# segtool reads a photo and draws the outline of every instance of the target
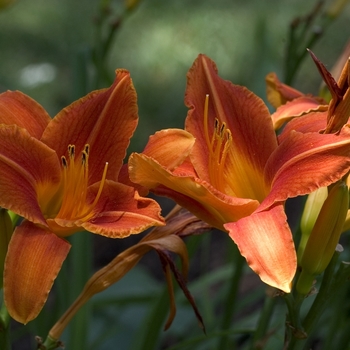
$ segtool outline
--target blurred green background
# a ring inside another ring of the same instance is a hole
[[[308,15],[317,1],[289,0],[142,0],[128,15],[120,20],[125,8],[125,1],[59,0],[17,0],[14,4],[0,11],[0,93],[7,90],[21,90],[42,104],[52,116],[64,107],[93,89],[107,87],[114,77],[114,69],[125,68],[130,71],[138,94],[140,122],[129,151],[141,151],[151,133],[163,128],[183,127],[187,111],[183,101],[186,83],[186,73],[199,53],[205,53],[217,63],[220,75],[237,84],[245,85],[265,100],[265,74],[275,70],[282,80],[289,26],[295,17]],[[96,349],[124,349],[142,349],[142,344],[136,347],[138,337],[143,337],[147,327],[136,333],[142,323],[150,322],[153,308],[161,301],[158,311],[162,309],[161,323],[168,312],[164,280],[158,281],[159,267],[152,276],[141,267],[136,268],[122,281],[94,301],[95,316],[89,348]],[[222,256],[232,254],[233,244],[224,234],[216,233],[215,238],[208,234],[201,244],[201,257],[194,263],[189,288],[197,300],[208,330],[218,330],[216,320],[222,296],[227,288],[211,289],[231,276],[230,257],[224,265]],[[330,26],[314,47],[313,51],[330,69],[350,37],[350,10],[349,5]],[[191,336],[202,336],[192,311],[179,292],[180,304],[175,322],[171,329],[160,337],[159,348],[165,348]],[[296,77],[294,86],[305,92],[317,93],[321,80],[312,59],[307,57]],[[104,74],[97,77],[92,55],[98,51],[101,36],[107,35],[112,22],[116,25],[115,35],[103,65]],[[265,288],[247,268],[248,279],[243,288],[257,287],[258,294],[252,296],[249,302],[258,303]],[[38,319],[37,325],[47,331],[55,321],[55,316],[46,313]],[[215,344],[209,336],[204,345],[188,345],[180,349],[215,349]],[[108,242],[100,241],[100,253],[112,258],[116,253]],[[146,260],[149,272],[158,263],[155,253]],[[28,338],[17,344],[16,349],[27,349]],[[282,308],[275,322],[283,325],[284,313]],[[257,314],[240,311],[249,316],[249,322],[256,320]],[[194,237],[188,246],[198,247],[198,237]],[[19,329],[16,336],[21,340],[27,331]],[[128,239],[118,243],[122,247],[134,241]],[[111,12],[107,14],[100,9],[110,5]],[[242,300],[242,308],[246,307],[248,301]],[[105,17],[102,25],[100,20],[103,13]],[[325,9],[332,2],[326,0]],[[100,263],[107,263],[100,255]],[[216,243],[219,234],[221,246]],[[278,342],[283,335],[277,334]],[[114,303],[114,307],[103,308]],[[206,293],[207,286],[211,292]]]
[[[136,136],[140,141],[138,146],[142,147],[150,134],[161,128],[183,126],[186,111],[183,102],[187,71],[199,53],[205,53],[217,63],[221,75],[235,83],[244,85],[265,99],[264,76],[271,71],[276,71],[281,77],[289,24],[296,16],[304,16],[312,10],[316,1],[292,0],[220,0],[210,1],[188,0],[143,0],[121,24],[116,33],[106,64],[110,80],[116,67],[130,70],[139,98],[140,126]],[[79,0],[17,0],[15,4],[0,12],[0,91],[19,89],[40,102],[53,116],[63,107],[97,86],[85,86],[85,92],[81,87],[81,70],[93,70],[90,63],[83,67],[98,39],[98,17],[103,1]],[[327,66],[332,66],[349,37],[349,21],[350,11],[349,6],[330,27],[314,48],[315,52]],[[308,57],[297,77],[296,86],[306,92],[316,92],[320,79],[312,61]],[[110,22],[123,11],[124,1],[110,1],[113,11]],[[106,87],[110,83],[102,80],[97,87]]]

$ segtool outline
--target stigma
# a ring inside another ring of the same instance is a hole
[[[208,150],[209,158],[208,163],[208,167],[210,182],[216,189],[224,193],[225,193],[226,185],[224,170],[225,170],[225,164],[227,161],[227,157],[230,147],[232,143],[232,136],[231,132],[227,127],[225,122],[220,123],[220,119],[215,118],[213,131],[212,135],[209,134],[208,117],[209,95],[206,95],[204,107],[204,134]]]
[[[68,159],[64,156],[61,157],[62,171],[62,200],[60,209],[56,217],[58,219],[88,221],[94,214],[94,209],[101,195],[106,178],[108,164],[106,162],[102,175],[98,191],[94,199],[91,203],[87,203],[89,172],[89,159],[90,147],[87,143],[81,153],[81,159],[76,161],[76,151],[74,145],[68,145]]]

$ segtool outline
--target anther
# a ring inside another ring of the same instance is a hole
[[[63,168],[67,168],[67,161],[65,156],[62,156],[61,159],[61,161]]]
[[[68,153],[70,158],[74,159],[75,155],[75,146],[73,145],[69,145],[68,148]]]

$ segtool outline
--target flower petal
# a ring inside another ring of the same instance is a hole
[[[220,229],[223,229],[223,224],[227,222],[234,221],[251,214],[258,206],[260,202],[249,199],[235,198],[224,194],[216,190],[206,182],[194,177],[192,172],[179,174],[176,168],[177,174],[171,173],[154,160],[142,154],[133,153],[129,159],[129,170],[131,182],[132,181],[150,189],[157,194],[166,196],[173,199],[182,206],[192,212],[204,221]]]
[[[302,134],[298,132],[292,131],[287,139],[282,143],[271,157],[266,167],[266,177],[270,180],[272,185],[271,192],[261,205],[259,210],[263,210],[270,206],[275,202],[283,201],[289,198],[310,193],[321,187],[325,187],[337,181],[349,171],[350,165],[350,130],[347,126],[340,135],[330,134],[322,134],[314,133]]]
[[[276,112],[271,115],[274,127],[275,130],[279,129],[283,124],[295,118],[311,112],[323,112],[328,110],[328,105],[321,105],[320,102],[316,98],[307,96],[303,96],[298,98],[279,107]]]
[[[166,168],[171,171],[181,164],[182,164],[189,154],[194,144],[195,140],[191,134],[181,129],[167,129],[156,132],[154,135],[150,136],[149,140],[143,152],[142,153],[156,160]]]
[[[311,113],[295,118],[287,123],[278,137],[278,142],[281,143],[286,139],[291,131],[298,131],[305,134],[311,132],[320,133],[326,128],[327,124],[327,112],[311,112]]]
[[[138,119],[138,110],[136,93],[129,74],[126,70],[116,70],[116,78],[113,84],[110,88],[92,92],[64,109],[52,120],[43,134],[42,141],[57,152],[58,156],[67,155],[67,149],[69,144],[75,145],[77,157],[80,157],[80,153],[86,144],[90,144],[89,165],[89,183],[93,184],[101,179],[105,164],[107,161],[109,164],[108,168],[107,179],[116,180],[120,169],[122,165],[130,139],[137,125]]]
[[[291,291],[291,283],[296,270],[296,255],[292,235],[286,220],[283,205],[279,204],[266,211],[255,213],[234,223],[229,223],[223,226],[229,231],[229,235],[237,245],[241,253],[246,259],[249,266],[258,274],[262,281],[287,293]]]
[[[47,225],[39,207],[37,195],[38,186],[43,183],[52,183],[52,185],[59,183],[61,174],[59,162],[56,153],[45,145],[35,138],[30,136],[26,130],[13,125],[0,125],[0,206],[11,210],[33,222],[45,225]]]
[[[267,99],[273,107],[277,108],[282,105],[289,101],[293,100],[299,97],[303,96],[303,93],[285,84],[281,83],[277,76],[275,72],[271,72],[265,77],[266,85]]]
[[[134,183],[130,180],[129,175],[128,169],[128,165],[129,164],[125,163],[120,170],[118,178],[118,183],[124,184],[131,187],[134,187],[138,192],[141,196],[146,196],[149,194],[149,190],[146,188],[140,185]]]
[[[54,281],[70,249],[70,244],[54,234],[25,220],[14,232],[9,246],[5,264],[4,277],[4,299],[8,310],[11,316],[17,321],[25,324],[35,318],[39,313],[45,303]]]
[[[263,170],[266,162],[270,155],[277,146],[277,141],[268,109],[262,100],[245,88],[234,84],[219,77],[215,63],[203,55],[199,55],[188,74],[188,80],[185,98],[185,104],[190,108],[186,121],[186,129],[197,139],[190,158],[200,178],[211,183],[209,170],[212,165],[209,158],[210,147],[209,143],[214,132],[215,118],[219,120],[221,126],[224,122],[232,137],[227,159],[228,165],[224,167],[225,175],[235,196],[260,199],[265,196],[266,185],[263,178]],[[208,117],[207,126],[204,119],[205,111],[204,104],[206,94],[209,94]],[[253,196],[246,193],[239,193],[244,190],[257,193]]]
[[[152,226],[164,225],[164,220],[160,214],[161,209],[156,201],[148,198],[140,197],[138,193],[134,188],[118,183],[110,181],[106,181],[104,185],[103,191],[95,209],[96,215],[89,221],[81,224],[82,227],[91,232],[113,238],[123,238],[132,234],[136,234],[141,232]],[[94,199],[98,190],[99,182],[90,188],[90,200]]]
[[[47,126],[51,119],[42,106],[28,96],[18,91],[8,91],[0,94],[0,124],[5,124],[9,125],[14,124],[26,129],[33,137],[40,139],[45,128]]]

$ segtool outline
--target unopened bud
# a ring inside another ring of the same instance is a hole
[[[10,5],[15,1],[13,0],[0,0],[0,10],[5,8]]]
[[[318,217],[322,207],[327,197],[328,193],[328,187],[322,187],[311,193],[310,193],[306,201],[301,219],[300,225],[302,234],[300,243],[298,249],[298,261],[300,261],[305,249],[305,247]]]
[[[326,13],[327,13],[328,16],[333,19],[340,15],[343,10],[347,4],[348,4],[349,0],[334,0],[331,4],[329,8]]]
[[[328,196],[321,209],[301,257],[300,264],[302,271],[297,286],[297,290],[304,295],[311,288],[313,277],[323,272],[328,265],[334,253],[340,237],[349,206],[349,189],[343,181],[338,181],[331,189]]]
[[[125,0],[125,6],[129,11],[132,10],[139,4],[140,0]]]

